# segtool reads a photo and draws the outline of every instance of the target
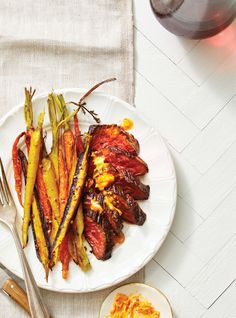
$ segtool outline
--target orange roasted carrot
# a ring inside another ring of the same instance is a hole
[[[67,169],[69,173],[69,175],[72,168],[73,164],[75,144],[75,140],[73,132],[72,133],[71,129],[68,129],[64,131],[63,136],[63,141],[65,154],[65,158],[67,167]]]
[[[67,279],[69,270],[69,264],[71,257],[69,249],[69,245],[72,238],[73,233],[72,232],[70,227],[60,246],[60,258],[62,265],[62,275],[63,279]]]
[[[84,149],[79,126],[78,118],[77,113],[74,117],[74,126],[75,140],[77,152],[77,154],[78,156],[80,152],[81,153]]]
[[[39,198],[42,208],[46,222],[46,225],[49,237],[52,229],[52,209],[48,198],[47,191],[43,178],[43,174],[41,164],[40,164],[38,168],[36,180],[36,185],[38,193]]]
[[[66,165],[63,154],[63,150],[62,139],[60,136],[59,140],[58,147],[59,173],[59,205],[61,218],[62,218],[68,197],[69,191],[69,182],[68,173]],[[69,229],[62,242],[59,248],[59,255],[62,265],[62,277],[67,280],[68,275],[70,258],[69,247],[69,241],[71,236],[70,229]]]
[[[77,157],[76,150],[75,138],[73,133],[68,123],[66,121],[63,126],[64,126],[64,131],[59,138],[58,147],[58,157],[59,163],[58,167],[59,173],[59,195],[60,213],[62,218],[65,208],[69,193],[69,187],[71,176],[73,176],[76,166]],[[59,255],[62,265],[62,276],[65,280],[67,278],[69,269],[69,263],[71,258],[69,248],[69,243],[72,238],[72,230],[70,226],[59,248]],[[54,101],[60,114],[62,119],[68,116],[66,104],[62,95],[57,95],[53,94]],[[64,151],[64,156],[62,155]]]
[[[15,183],[15,190],[16,190],[19,202],[23,208],[22,199],[22,177],[21,173],[22,171],[21,162],[18,153],[18,148],[17,148],[19,141],[21,138],[21,137],[25,135],[25,132],[23,132],[19,135],[18,135],[13,145],[12,150],[12,155],[13,167]]]

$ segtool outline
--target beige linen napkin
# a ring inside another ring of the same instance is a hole
[[[23,100],[23,86],[31,86],[37,88],[38,93],[56,88],[77,87],[89,87],[93,84],[107,78],[116,76],[118,80],[101,88],[105,92],[115,95],[131,103],[133,102],[133,37],[132,0],[40,0],[36,1],[28,0],[0,0],[0,112],[1,116],[17,104]],[[99,306],[109,290],[87,294],[67,295],[44,291],[44,298],[48,304],[53,317],[71,317],[91,318],[98,317]],[[0,318],[19,318],[26,317],[26,314],[15,305],[0,292]],[[143,277],[142,271],[130,279],[130,281],[142,281]]]

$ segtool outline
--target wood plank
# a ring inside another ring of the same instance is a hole
[[[177,108],[173,105],[158,92],[156,88],[155,88],[143,78],[140,74],[136,72],[136,85],[135,104],[138,110],[142,116],[146,118],[155,129],[159,130],[162,135],[173,147],[179,151],[182,151],[187,144],[196,136],[199,131],[185,116],[179,112]]]
[[[206,174],[199,179],[183,196],[184,200],[199,214],[204,218],[207,218],[219,204],[231,191],[234,187],[236,183],[236,141],[233,144],[212,167],[208,170]]]
[[[166,239],[158,253],[154,256],[154,260],[156,261],[172,276],[183,286],[185,287],[201,269],[203,267],[204,263],[197,257],[187,248],[175,237],[170,233],[169,233]]]
[[[201,305],[173,278],[160,266],[156,262],[152,260],[153,261],[149,262],[145,269],[145,282],[150,285],[159,289],[166,295],[170,302],[172,306],[175,318],[198,318],[205,312],[205,308]]]
[[[138,31],[136,29],[135,34],[135,43],[136,49],[135,66],[136,70],[140,73],[147,79],[166,97],[175,105],[181,108],[183,103],[185,103],[186,99],[196,91],[197,86],[183,71],[179,69],[163,54],[149,41]]]
[[[236,215],[235,211],[236,203],[236,189],[234,189],[224,200],[208,218],[207,218],[205,222],[201,224],[191,236],[185,241],[185,245],[202,260],[207,263],[217,252],[224,248],[225,243],[236,233],[235,227],[236,221]]]
[[[134,21],[135,25],[148,39],[174,62],[176,63],[180,61],[198,42],[198,40],[195,41],[176,36],[168,31],[158,22],[153,13],[150,6],[149,1],[134,0]]]
[[[224,291],[235,279],[236,275],[236,235],[235,235],[216,256],[206,265],[187,287],[187,290],[205,307],[209,308]]]
[[[232,144],[236,139],[235,119],[236,117],[236,94],[227,105],[218,115],[187,147],[183,153],[187,160],[202,173],[206,173],[206,172],[220,157]]]
[[[181,241],[184,242],[199,226],[203,221],[203,219],[187,204],[185,202],[182,198],[178,196],[177,203],[176,211],[173,223],[171,228],[171,232]]]

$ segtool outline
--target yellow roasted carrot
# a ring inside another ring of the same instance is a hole
[[[40,259],[44,267],[46,276],[46,280],[48,280],[49,264],[49,252],[47,242],[45,238],[44,232],[40,216],[40,212],[35,197],[33,197],[32,208],[32,215],[31,213],[32,221],[33,231],[36,238],[36,242],[38,250],[38,254],[40,255]]]
[[[47,229],[46,222],[37,190],[35,186],[31,212],[32,229],[34,240],[37,255],[40,261],[43,265],[45,270],[46,280],[48,279],[49,265],[50,244]],[[24,177],[26,183],[27,177],[28,163],[25,154],[18,148],[18,154]]]
[[[85,272],[91,269],[91,265],[84,246],[83,237],[84,226],[83,215],[82,204],[80,204],[74,222],[75,227],[74,232],[75,237],[74,240],[76,255],[76,260],[74,259],[75,262],[78,263],[82,270]]]
[[[29,153],[28,166],[27,180],[26,185],[24,199],[24,211],[22,227],[22,242],[24,248],[27,245],[28,237],[28,230],[30,219],[30,214],[33,195],[34,188],[36,179],[39,162],[42,145],[42,126],[44,117],[44,113],[40,113],[38,120],[38,125],[36,129],[32,132],[31,136]]]
[[[46,189],[48,197],[52,210],[52,223],[51,240],[51,244],[55,239],[55,237],[59,227],[60,222],[59,199],[58,186],[55,172],[54,167],[50,158],[46,157],[42,159],[42,167],[43,179]],[[58,254],[59,252],[57,248],[52,254],[52,258],[50,264],[50,269],[54,266],[58,259]]]
[[[53,216],[53,218],[57,220],[58,224],[60,221],[59,201],[58,192],[58,186],[55,172],[54,167],[50,158],[46,157],[42,159],[42,166],[43,178],[47,192],[49,201],[51,205]]]
[[[52,132],[52,145],[51,150],[49,154],[49,156],[52,162],[54,167],[57,180],[58,180],[59,173],[58,172],[58,147],[57,149],[58,139],[57,120],[56,108],[54,98],[55,93],[52,93],[48,95],[48,110],[50,121]]]

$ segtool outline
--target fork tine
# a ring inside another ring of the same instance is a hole
[[[0,176],[0,202],[2,206],[3,204],[7,203],[7,199],[5,195],[4,189],[1,178]]]
[[[0,157],[0,166],[2,177],[3,184],[2,185],[4,192],[6,200],[8,204],[12,202],[13,202],[13,200],[9,187],[5,173],[2,162],[2,160]]]

